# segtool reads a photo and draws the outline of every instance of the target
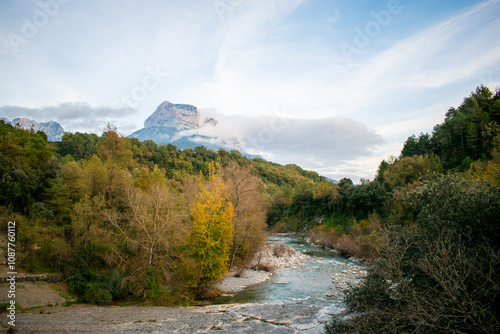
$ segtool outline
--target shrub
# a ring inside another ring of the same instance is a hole
[[[353,238],[349,236],[344,234],[340,238],[335,245],[335,249],[342,255],[346,256],[355,255],[359,254],[361,249],[359,244],[355,242]]]
[[[386,246],[385,240],[380,236],[379,232],[374,231],[368,235],[362,235],[356,238],[355,237],[355,241],[359,246],[358,253],[352,255],[354,255],[367,261],[367,262],[371,262],[375,260],[379,255],[382,248]]]
[[[84,295],[84,300],[88,303],[100,305],[104,305],[109,304],[112,300],[112,294],[107,285],[99,282],[89,282],[86,287],[86,291]]]
[[[333,248],[337,242],[339,238],[339,234],[333,227],[325,226],[319,226],[312,229],[309,233],[309,240],[313,243],[321,246],[327,248]]]
[[[349,333],[401,333],[405,332],[474,333],[494,333],[500,331],[500,288],[498,281],[500,274],[498,245],[489,243],[487,238],[471,247],[470,234],[444,227],[442,231],[430,233],[424,228],[430,225],[425,224],[416,228],[393,227],[388,229],[384,237],[385,246],[380,248],[381,255],[368,270],[368,275],[361,286],[353,288],[346,292],[345,300],[350,312],[354,312],[356,316],[347,319],[335,319],[327,328],[330,332]]]
[[[123,297],[127,291],[123,281],[123,277],[115,272],[108,273],[107,275],[103,275],[94,273],[89,270],[77,270],[68,278],[69,288],[72,293],[83,297],[83,301],[89,303],[101,305],[108,304],[113,300],[117,300]]]
[[[146,298],[153,300],[161,297],[165,294],[165,290],[161,286],[162,278],[160,272],[152,268],[147,268],[147,275],[145,281],[146,293],[145,291]]]
[[[289,248],[282,244],[278,244],[280,245],[275,245],[273,248],[273,255],[278,257],[289,256],[293,253],[293,249]]]

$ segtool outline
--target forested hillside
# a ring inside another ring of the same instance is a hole
[[[446,112],[444,122],[435,126],[431,134],[422,134],[408,138],[401,152],[401,158],[417,155],[434,154],[439,156],[445,169],[452,169],[458,167],[462,170],[467,169],[471,162],[478,160],[488,160],[492,158],[491,154],[495,145],[494,141],[499,132],[500,116],[500,96],[498,90],[494,95],[486,86],[480,86],[466,98],[458,108],[451,108]]]
[[[381,163],[375,179],[354,187],[344,179],[335,190],[337,207],[326,212],[324,223],[310,230],[310,237],[313,241],[368,260],[371,264],[363,284],[347,291],[345,297],[350,317],[337,316],[327,327],[327,333],[393,333],[416,332],[453,333],[496,333],[500,331],[500,221],[500,137],[499,120],[500,90],[493,93],[482,85],[469,95],[457,109],[452,108],[446,112],[444,122],[434,127],[433,133],[408,138],[400,155]]]
[[[228,268],[244,266],[261,246],[266,234],[266,220],[270,199],[283,188],[315,183],[324,180],[317,173],[306,171],[295,165],[282,166],[259,159],[248,159],[236,151],[220,150],[216,153],[200,146],[195,149],[178,150],[174,145],[160,146],[151,141],[142,142],[119,135],[114,127],[109,127],[100,137],[94,134],[66,133],[60,143],[48,143],[44,134],[20,129],[0,122],[0,180],[0,212],[3,224],[16,220],[18,229],[18,262],[25,270],[61,272],[67,277],[72,293],[80,296],[82,301],[103,304],[126,298],[143,298],[162,304],[183,302],[188,303],[210,291],[210,287]]]

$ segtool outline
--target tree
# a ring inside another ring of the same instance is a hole
[[[412,227],[389,226],[384,231],[385,247],[379,249],[381,257],[368,269],[368,275],[362,285],[349,290],[345,296],[349,310],[358,314],[347,321],[337,320],[332,324],[335,333],[414,333],[421,332],[444,333],[497,333],[500,329],[500,318],[499,251],[500,225],[497,217],[500,207],[500,193],[498,188],[485,182],[464,179],[456,175],[444,175],[430,177],[419,184],[415,183],[397,199],[415,203],[412,212],[414,218]]]
[[[99,147],[99,154],[105,165],[107,171],[108,181],[106,192],[109,203],[114,205],[118,204],[121,193],[123,193],[126,176],[124,174],[128,169],[132,169],[135,165],[133,158],[133,154],[128,139],[121,136],[117,133],[116,127],[112,126],[109,123],[106,130],[103,134],[101,143]]]
[[[234,265],[244,266],[260,248],[266,236],[265,232],[266,224],[266,215],[267,209],[265,206],[263,196],[261,190],[261,181],[254,175],[252,166],[240,167],[236,162],[232,162],[224,169],[224,173],[227,178],[229,197],[234,209],[234,214],[233,224],[234,228],[233,235],[233,241],[231,250],[230,267]]]
[[[442,170],[441,159],[432,153],[431,155],[417,155],[409,157],[405,157],[397,160],[388,166],[384,172],[384,177],[386,181],[390,183],[391,186],[396,187],[401,187],[413,182],[425,175],[434,172],[441,172]]]
[[[87,159],[91,156],[97,153],[97,145],[100,138],[95,134],[80,133],[78,132],[73,134],[73,133],[66,132],[63,136],[58,152],[62,156],[71,155],[74,159],[78,161],[83,159]]]
[[[145,191],[135,188],[129,188],[126,194],[126,212],[122,213],[115,209],[108,209],[105,214],[107,220],[112,227],[112,233],[127,244],[134,255],[130,256],[127,265],[132,274],[132,280],[141,286],[139,290],[146,290],[143,281],[150,271],[159,272],[164,280],[173,270],[172,252],[184,239],[187,231],[184,221],[184,212],[181,206],[180,197],[172,191],[165,185],[154,183]]]
[[[43,186],[48,184],[51,178],[55,177],[57,173],[52,172],[58,168],[54,168],[53,153],[52,149],[40,135],[30,131],[12,127],[13,126],[0,122],[0,179],[2,186],[0,189],[0,205],[11,206],[17,211],[25,211],[29,206],[35,202],[43,200]]]
[[[209,168],[209,178],[207,183],[203,182],[203,178],[200,173],[199,184],[200,191],[197,201],[191,204],[192,229],[189,239],[189,243],[196,266],[196,271],[194,279],[199,288],[204,288],[209,286],[213,282],[221,278],[223,273],[227,271],[232,240],[234,210],[229,198],[229,192],[221,174],[221,169],[220,162],[216,164],[211,162]]]
[[[376,210],[380,210],[387,197],[388,193],[383,183],[378,181],[369,181],[361,178],[361,184],[353,187],[351,192],[345,197],[346,205],[345,209],[347,213],[358,218],[364,218],[368,216],[368,214]]]

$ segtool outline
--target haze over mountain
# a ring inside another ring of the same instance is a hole
[[[61,141],[63,136],[65,132],[63,127],[57,122],[53,121],[39,123],[33,120],[26,118],[16,118],[11,121],[4,117],[1,117],[0,119],[9,124],[13,126],[18,126],[23,129],[28,130],[33,129],[34,132],[40,131],[44,132],[47,136],[47,141]]]

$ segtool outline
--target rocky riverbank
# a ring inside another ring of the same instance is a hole
[[[16,330],[18,334],[31,333],[150,333],[215,333],[219,334],[252,333],[321,333],[323,329],[323,322],[327,321],[329,317],[324,310],[316,306],[304,304],[275,303],[269,304],[216,305],[201,307],[181,307],[177,308],[163,307],[140,307],[136,306],[122,307],[101,307],[85,305],[75,305],[68,307],[57,307],[37,309],[22,313],[17,316]],[[5,334],[7,326],[6,317],[1,317],[0,321]]]
[[[306,300],[284,302],[276,301],[259,304],[254,303],[240,304],[213,305],[201,307],[177,307],[130,306],[122,307],[113,306],[103,307],[79,304],[66,307],[58,306],[44,306],[18,312],[16,319],[16,333],[213,333],[322,333],[324,324],[335,314],[341,313],[343,309],[341,305],[336,303],[316,304]],[[333,265],[324,263],[322,258],[308,256],[304,254],[305,250],[298,251],[281,245],[269,246],[264,248],[245,271],[229,273],[216,287],[231,295],[250,285],[269,279],[274,272],[290,271],[298,273],[308,267],[315,266],[320,267]],[[0,317],[0,332],[7,332],[7,317]],[[345,271],[346,278],[351,275],[352,268],[346,266],[341,272]],[[48,283],[36,284],[36,288],[47,288]],[[340,283],[344,283],[344,277],[331,277]],[[30,295],[37,296],[37,291],[31,291]],[[29,290],[25,287],[19,290]],[[324,298],[331,298],[330,294]]]
[[[224,278],[214,286],[227,294],[233,294],[243,290],[247,287],[270,279],[274,271],[287,267],[299,267],[304,265],[305,261],[310,257],[293,249],[281,245],[277,246],[273,246],[267,245],[257,254],[254,260],[250,263],[249,268],[242,270],[234,270],[225,275]]]

